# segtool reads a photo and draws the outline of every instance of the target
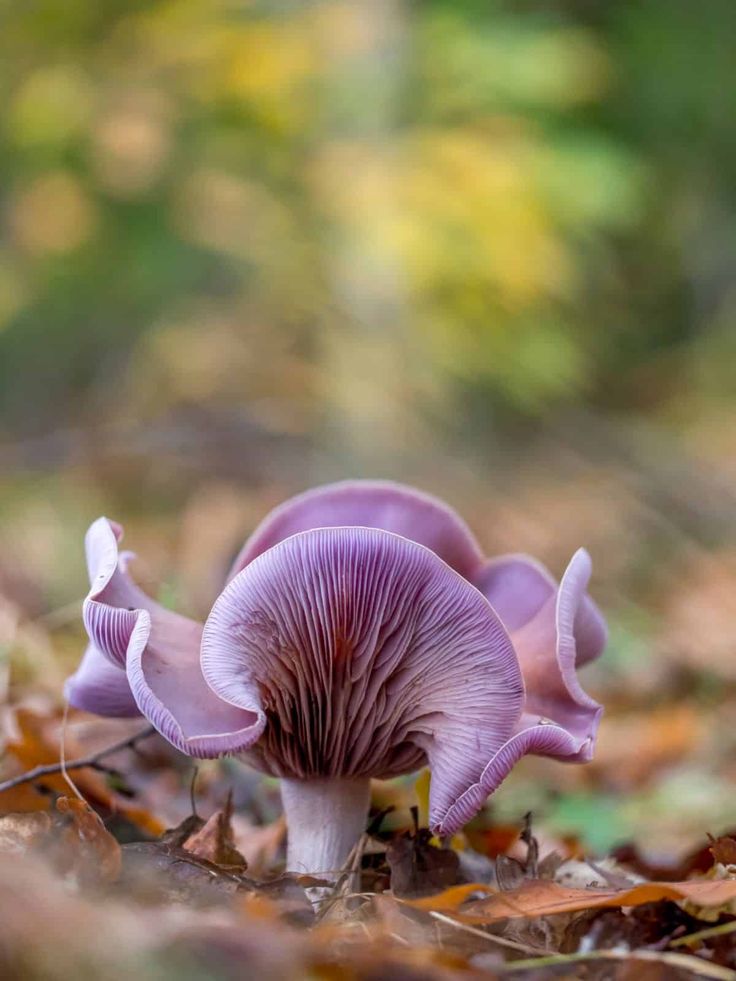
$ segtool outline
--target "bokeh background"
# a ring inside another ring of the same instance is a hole
[[[608,705],[597,761],[586,769],[527,759],[492,802],[499,820],[515,820],[529,808],[551,833],[575,833],[597,849],[628,839],[670,853],[736,823],[736,401],[736,91],[733,62],[736,4],[662,0],[637,4],[551,0],[250,0],[31,0],[1,6],[0,41],[0,637],[2,699],[44,696],[60,705],[62,680],[81,650],[80,599],[86,588],[81,539],[88,523],[102,512],[124,523],[140,581],[174,607],[204,617],[244,536],[273,504],[307,486],[351,475],[403,479],[446,497],[463,513],[490,552],[530,551],[558,573],[581,543],[594,555],[594,593],[610,618],[613,639],[604,661],[587,672],[588,688]]]

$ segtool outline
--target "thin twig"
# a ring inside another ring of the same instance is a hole
[[[527,851],[526,858],[524,864],[524,870],[527,874],[531,872],[531,878],[538,878],[538,870],[539,848],[538,842],[532,831],[532,820],[533,816],[531,810],[524,815],[524,825],[520,835],[520,840],[526,845]]]
[[[67,769],[65,748],[69,706],[69,702],[65,700],[60,737],[60,767],[63,778],[74,794],[79,800],[84,801],[84,797],[68,773]]]
[[[736,919],[729,922],[700,930],[696,932],[679,937],[670,941],[670,946],[686,946],[710,938],[729,934],[730,933],[736,931]]]
[[[615,889],[629,889],[633,887],[637,884],[635,880],[623,874],[608,871],[588,858],[584,861],[592,870],[604,880],[607,885]]]
[[[127,748],[132,748],[140,741],[152,735],[156,730],[150,726],[134,735],[93,754],[73,760],[51,764],[40,765],[24,773],[0,782],[0,793],[25,783],[32,782],[42,777],[62,773],[64,769],[68,771],[93,766],[105,757]]]
[[[429,915],[434,919],[452,926],[460,930],[482,938],[502,946],[521,952],[534,955],[540,953],[539,948],[483,931],[483,930],[473,927],[458,921],[442,913],[435,911],[430,911]]]
[[[695,956],[673,952],[662,952],[646,950],[623,951],[609,949],[582,953],[558,954],[510,962],[503,965],[493,966],[497,973],[512,973],[545,967],[569,964],[594,960],[637,961],[646,961],[666,965],[688,971],[694,975],[719,981],[736,981],[736,970],[709,963]]]
[[[194,817],[198,817],[196,806],[196,783],[199,772],[198,765],[193,766],[192,776],[190,784],[190,801],[191,813]]]
[[[369,839],[368,834],[364,832],[349,854],[337,880],[332,889],[331,893],[317,901],[317,921],[323,919],[329,910],[341,900],[346,900],[356,895],[351,887],[357,880],[359,884],[359,874],[366,845]],[[320,887],[314,887],[316,891]]]

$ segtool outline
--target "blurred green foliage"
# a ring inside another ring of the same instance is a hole
[[[579,403],[649,412],[681,412],[690,397],[708,401],[729,393],[735,349],[733,268],[736,240],[736,94],[731,63],[736,7],[728,0],[702,4],[651,0],[645,4],[444,0],[252,0],[161,0],[149,2],[30,0],[0,8],[0,84],[5,98],[0,130],[0,435],[5,438],[119,421],[142,423],[183,405],[209,411],[232,405],[274,430],[314,433],[335,410],[389,428],[396,413],[423,412],[460,394],[531,417]]]

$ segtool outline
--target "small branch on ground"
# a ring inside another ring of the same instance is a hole
[[[59,774],[66,771],[92,767],[98,769],[102,769],[99,765],[100,761],[106,757],[126,749],[132,749],[141,741],[149,737],[157,730],[150,726],[133,735],[93,754],[73,760],[51,764],[39,765],[24,773],[0,782],[0,793],[26,783],[35,781],[45,776]]]
[[[543,956],[545,952],[536,947],[493,934],[458,921],[438,911],[430,910],[429,915],[434,919],[457,929],[499,945],[538,957]]]
[[[198,817],[196,806],[196,783],[199,771],[198,766],[194,765],[192,772],[192,775],[190,785],[190,796],[191,816]]]
[[[566,954],[557,954],[510,962],[495,968],[498,974],[507,974],[581,962],[599,960],[613,960],[622,962],[635,961],[647,961],[690,972],[694,976],[712,979],[716,981],[736,981],[736,973],[733,969],[710,963],[695,956],[666,951],[661,952],[646,949],[627,951],[604,949],[595,951]]]
[[[538,870],[539,848],[538,842],[532,831],[532,813],[531,811],[524,814],[524,825],[520,835],[521,841],[526,845],[527,851],[526,859],[524,863],[524,871],[532,876],[532,878],[538,878]]]

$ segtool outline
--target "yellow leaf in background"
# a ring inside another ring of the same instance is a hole
[[[33,146],[41,144],[62,144],[76,137],[86,129],[93,109],[95,93],[91,81],[76,65],[59,65],[41,68],[28,76],[6,108],[4,121],[14,142],[23,146]]]
[[[41,176],[19,193],[12,205],[12,224],[15,237],[20,248],[32,254],[56,253],[60,254],[70,252],[85,244],[95,231],[97,224],[97,210],[80,181],[71,174],[64,171],[54,171]]]
[[[243,97],[256,100],[286,95],[315,71],[319,63],[318,52],[301,24],[280,20],[273,22],[251,23],[232,46],[232,56],[229,67],[228,80],[231,90]]]

